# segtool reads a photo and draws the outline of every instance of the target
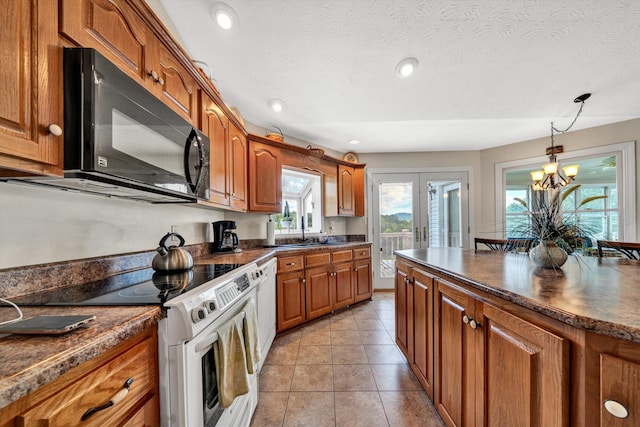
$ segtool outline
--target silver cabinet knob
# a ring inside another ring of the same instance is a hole
[[[628,417],[629,413],[626,407],[620,403],[614,400],[605,400],[604,405],[605,409],[613,416],[617,418],[624,419]]]
[[[470,327],[475,330],[479,326],[479,322],[478,324],[474,319],[471,319],[469,323]]]
[[[47,125],[46,129],[49,133],[55,136],[61,136],[63,132],[62,128],[58,125],[54,123]]]
[[[157,72],[154,70],[152,70],[148,72],[148,75],[155,81],[157,81],[158,77]]]
[[[465,324],[469,324],[469,323],[471,319],[466,315],[464,315],[462,319],[462,320]]]

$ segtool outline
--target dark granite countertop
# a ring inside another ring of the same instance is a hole
[[[81,328],[62,335],[43,335],[39,336],[19,335],[0,335],[0,409],[33,391],[39,387],[61,376],[73,368],[97,356],[158,322],[161,317],[160,307],[141,306],[127,307],[93,307],[21,307],[25,318],[41,315],[95,315],[96,319],[86,328]],[[0,310],[0,321],[9,320],[17,316],[14,308],[2,306]]]
[[[594,257],[572,256],[561,269],[538,269],[526,255],[513,253],[442,248],[429,249],[396,251],[398,256],[436,270],[441,277],[455,279],[473,287],[579,328],[635,342],[640,343],[640,261]]]

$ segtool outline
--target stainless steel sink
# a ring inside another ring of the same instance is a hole
[[[307,242],[302,242],[278,245],[278,247],[300,247],[321,246],[325,246],[329,245],[342,244],[346,242],[341,242],[331,241],[323,243],[315,241],[309,241]]]

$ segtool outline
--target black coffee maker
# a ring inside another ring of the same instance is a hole
[[[237,249],[239,243],[237,234],[234,231],[236,230],[237,226],[235,221],[219,221],[213,222],[214,244],[214,252],[222,252],[233,251]]]

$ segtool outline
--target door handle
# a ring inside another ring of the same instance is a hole
[[[420,241],[420,234],[419,227],[415,227],[415,241],[419,243]]]
[[[427,226],[423,227],[423,241],[427,242],[427,227],[425,227]]]

